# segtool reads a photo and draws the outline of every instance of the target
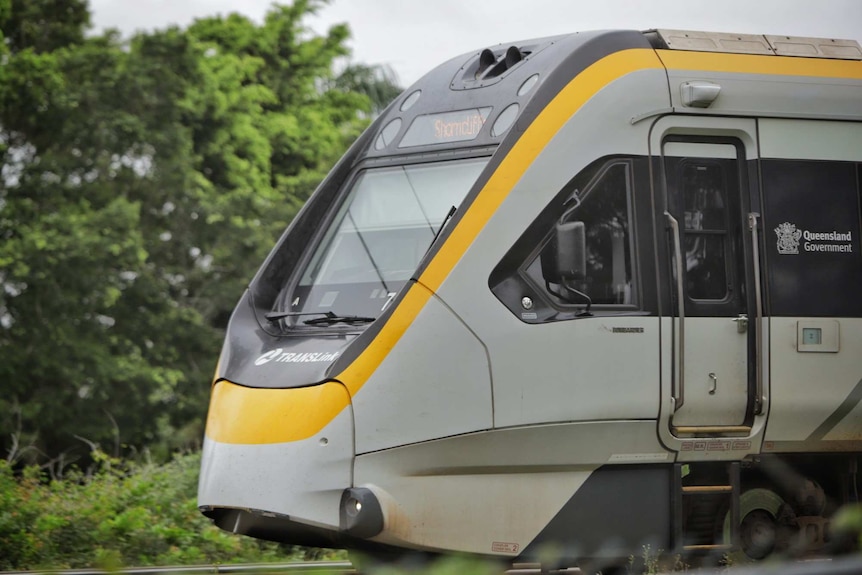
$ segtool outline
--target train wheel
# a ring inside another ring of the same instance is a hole
[[[775,492],[765,488],[754,488],[743,493],[740,497],[740,503],[739,550],[729,555],[729,560],[733,562],[740,560],[745,561],[759,560],[765,558],[773,552],[779,542],[779,527],[778,522],[779,512],[785,501]],[[723,524],[723,539],[726,544],[734,543],[731,539],[731,520],[729,510],[725,516]]]

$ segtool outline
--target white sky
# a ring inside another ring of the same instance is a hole
[[[636,29],[663,28],[841,38],[862,41],[862,0],[333,0],[318,16],[307,21],[314,31],[323,32],[332,24],[346,22],[352,30],[351,48],[355,62],[391,65],[405,87],[438,64],[459,54],[502,43],[569,32],[600,29]],[[117,27],[127,35],[138,29],[160,28],[173,24],[185,26],[197,17],[240,12],[259,22],[271,4],[271,0],[90,0],[95,28]]]

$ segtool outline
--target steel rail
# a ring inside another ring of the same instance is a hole
[[[51,569],[32,571],[0,571],[0,575],[132,575],[186,574],[206,573],[213,574],[245,574],[285,573],[296,574],[307,573],[328,574],[354,574],[358,572],[349,561],[320,561],[315,562],[254,563],[250,564],[216,564],[185,566],[161,566],[108,569],[85,568],[81,569]]]
[[[55,569],[27,571],[0,571],[0,575],[141,575],[208,573],[219,574],[255,574],[278,573],[301,574],[308,573],[336,575],[359,575],[359,571],[348,561],[322,561],[316,562],[255,563],[251,564],[217,564],[186,566],[139,567],[112,569]],[[696,568],[686,571],[690,575],[859,575],[862,571],[862,555],[856,554],[842,557],[790,561],[777,563],[762,563],[716,568]],[[538,575],[552,573],[556,575],[573,575],[583,573],[576,567],[544,570],[537,564],[514,564],[500,574],[509,575]],[[661,572],[665,575],[675,575],[677,572]]]

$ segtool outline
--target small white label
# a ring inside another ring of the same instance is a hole
[[[494,541],[496,542],[492,542],[491,551],[497,553],[503,553],[512,554],[517,553],[520,547],[518,543],[510,542],[498,542]]]

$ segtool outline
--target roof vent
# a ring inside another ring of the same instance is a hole
[[[476,78],[482,77],[487,70],[496,63],[496,57],[491,50],[486,48],[480,53],[479,62],[479,66],[476,72]]]
[[[453,80],[451,88],[456,89],[464,89],[481,87],[490,85],[501,79],[505,74],[527,58],[534,51],[532,46],[524,46],[520,47],[512,45],[507,48],[484,49],[467,61]],[[539,49],[545,47],[540,45]]]
[[[480,56],[480,68],[477,72],[476,79],[494,78],[499,76],[519,63],[529,52],[523,53],[517,46],[511,46],[498,58],[494,53],[487,49],[483,50]]]

